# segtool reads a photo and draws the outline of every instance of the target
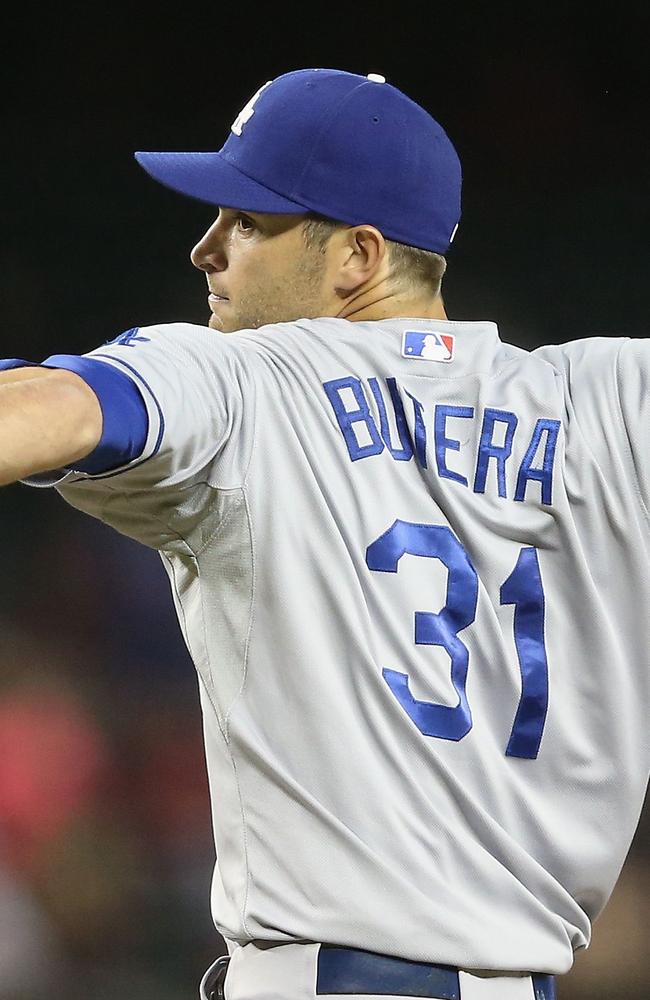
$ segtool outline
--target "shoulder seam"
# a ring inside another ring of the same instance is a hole
[[[239,797],[244,837],[244,854],[247,877],[246,882],[246,889],[241,912],[242,926],[252,941],[253,937],[247,923],[250,889],[253,879],[249,859],[249,852],[247,831],[246,814],[236,764],[235,755],[230,739],[230,719],[236,703],[242,697],[248,679],[250,646],[255,619],[256,607],[256,565],[255,538],[252,514],[246,489],[242,489],[249,531],[251,558],[251,597],[248,627],[244,652],[244,658],[242,678],[240,688],[236,697],[232,702],[224,719],[224,734],[230,753]]]
[[[582,441],[586,449],[591,456],[603,479],[606,479],[605,473],[603,469],[596,453],[592,447],[591,443],[583,431],[577,408],[573,404],[570,393],[566,392],[566,388],[568,384],[567,372],[561,368],[557,366],[551,361],[545,358],[541,360],[551,368],[556,377],[560,379],[565,390],[563,401],[563,407],[566,412],[567,406],[567,400],[571,398],[571,413]]]

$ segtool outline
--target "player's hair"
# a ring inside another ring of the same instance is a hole
[[[418,288],[424,287],[432,295],[439,294],[443,277],[446,270],[446,258],[437,253],[386,239],[389,254],[392,282],[396,284],[407,283]],[[323,252],[331,236],[336,229],[346,224],[312,212],[308,214],[304,222],[304,236],[307,247]]]

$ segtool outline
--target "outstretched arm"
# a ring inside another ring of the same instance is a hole
[[[38,473],[68,466],[86,456],[96,447],[102,435],[102,412],[96,395],[81,377],[69,370],[26,367],[0,373],[0,485],[5,485]]]

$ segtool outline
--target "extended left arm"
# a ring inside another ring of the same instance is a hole
[[[102,413],[97,396],[79,375],[64,369],[47,369],[34,366],[0,372],[0,485],[5,485],[38,473],[69,466],[92,452],[102,436]]]

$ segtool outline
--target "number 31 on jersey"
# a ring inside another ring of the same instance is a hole
[[[371,571],[397,573],[401,557],[406,554],[440,560],[448,572],[446,603],[440,612],[415,611],[415,644],[442,646],[451,659],[451,681],[459,698],[456,707],[416,699],[410,692],[408,674],[384,668],[383,676],[393,695],[423,735],[457,741],[468,734],[474,724],[465,689],[469,666],[469,651],[458,634],[475,620],[478,598],[478,577],[465,549],[448,526],[397,521],[366,549],[366,563]],[[539,752],[548,706],[548,669],[544,637],[544,595],[536,548],[522,547],[513,570],[500,588],[500,605],[514,605],[514,638],[522,679],[521,696],[506,751],[507,756],[535,759]]]

